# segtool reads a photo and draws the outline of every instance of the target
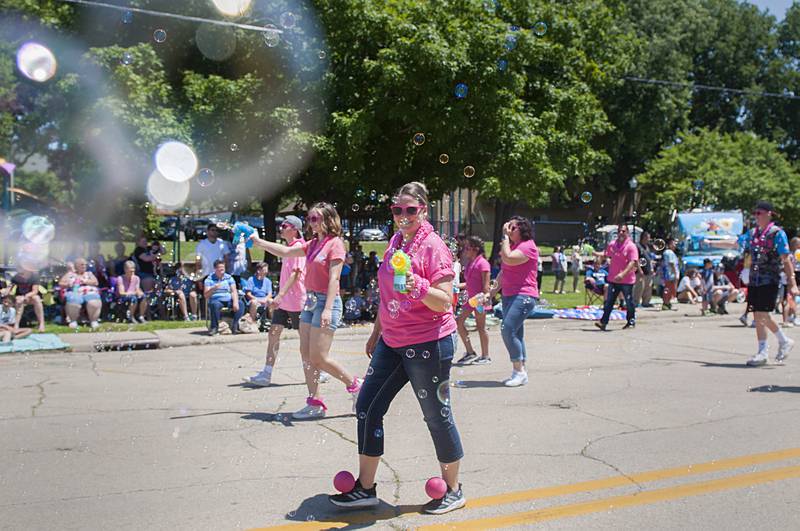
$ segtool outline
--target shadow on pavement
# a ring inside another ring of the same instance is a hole
[[[245,414],[241,417],[244,420],[253,420],[265,422],[277,422],[282,424],[285,426],[291,426],[295,423],[299,422],[302,423],[320,421],[332,419],[351,418],[356,416],[352,413],[348,414],[334,415],[327,416],[317,419],[308,419],[300,420],[292,418],[292,412],[280,413],[253,412]]]
[[[765,365],[758,367],[752,367],[747,365],[743,362],[739,363],[716,363],[698,360],[677,359],[665,358],[652,358],[656,361],[670,361],[690,363],[698,364],[704,367],[723,368],[746,369],[766,369],[771,370],[775,369],[775,365]]]
[[[496,388],[505,387],[504,383],[499,381],[475,380],[459,380],[457,384],[454,385],[454,387],[459,388]]]
[[[800,393],[800,386],[791,386],[769,385],[762,385],[762,386],[750,388],[747,392],[757,392],[772,393],[779,392]]]
[[[287,520],[308,522],[315,521],[322,524],[326,522],[339,523],[343,522],[349,524],[345,527],[337,527],[337,529],[359,529],[375,525],[398,517],[404,514],[420,514],[422,505],[405,505],[393,506],[381,500],[377,507],[367,510],[348,510],[334,506],[329,502],[327,494],[319,494],[302,501],[296,510],[289,512],[286,516]]]
[[[248,382],[241,382],[233,384],[229,384],[226,386],[230,388],[237,387],[250,390],[273,388],[287,387],[294,386],[303,386],[307,385],[303,382],[289,383],[280,384],[272,383],[268,386],[260,386],[252,384]]]

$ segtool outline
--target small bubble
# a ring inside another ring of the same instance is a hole
[[[121,63],[126,66],[132,64],[133,62],[133,55],[129,52],[124,52],[122,55],[121,59]]]
[[[431,355],[430,351],[426,350],[424,350],[421,354],[422,358],[425,359],[429,359]]]
[[[230,145],[230,151],[233,152],[238,152],[240,148],[239,148],[238,144],[234,143],[233,143],[231,144]]]
[[[362,411],[358,413],[358,419],[362,420],[366,419],[366,413]]]
[[[426,399],[428,395],[428,394],[427,390],[423,389],[420,389],[417,394],[420,399]]]
[[[374,436],[377,438],[379,438],[383,437],[383,430],[380,428],[376,428],[374,432]]]
[[[449,161],[449,155],[445,153],[441,153],[439,157],[439,162],[442,164],[447,164]]]
[[[214,183],[215,179],[215,175],[213,171],[207,168],[202,168],[198,173],[196,177],[197,183],[202,187],[206,187],[210,186]]]
[[[353,205],[352,203],[351,210],[354,212],[358,212],[360,209],[360,205],[356,203],[354,203]]]
[[[467,97],[469,91],[468,86],[464,83],[458,83],[455,88],[454,93],[457,99],[463,99]]]
[[[263,39],[267,47],[274,48],[279,44],[280,40],[280,33],[275,26],[270,24],[264,27]]]
[[[593,197],[592,193],[588,191],[583,191],[580,196],[580,200],[584,203],[587,204],[591,202]]]
[[[508,66],[508,61],[505,59],[499,59],[497,62],[497,69],[502,72],[506,70]]]
[[[505,39],[504,46],[507,51],[511,51],[515,49],[517,45],[517,37],[513,35],[508,35]]]
[[[539,21],[534,24],[532,32],[537,36],[540,37],[545,35],[548,29],[547,24],[543,21]]]
[[[318,53],[318,56],[320,60],[325,59],[327,55],[325,51],[324,50],[320,50]]]
[[[235,201],[232,204],[232,208],[235,209],[239,207],[239,203]]]
[[[280,18],[280,23],[284,28],[289,29],[293,28],[296,24],[296,17],[293,13],[289,12],[284,12]]]
[[[154,31],[153,36],[154,40],[158,43],[162,43],[166,41],[167,37],[167,32],[162,29],[158,29]]]
[[[440,412],[443,417],[449,417],[450,415],[450,409],[447,407],[443,407]]]
[[[127,11],[123,13],[122,18],[122,23],[125,24],[131,24],[133,20],[134,16],[132,11]]]
[[[407,349],[405,353],[406,357],[410,359],[415,357],[416,353],[414,349]]]
[[[415,145],[420,146],[425,143],[426,139],[425,135],[423,133],[419,132],[413,136],[412,140]]]
[[[473,177],[474,176],[476,172],[474,167],[472,166],[466,166],[464,169],[464,176],[469,179]]]

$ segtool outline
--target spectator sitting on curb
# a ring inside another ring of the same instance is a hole
[[[18,328],[16,325],[16,312],[13,306],[15,299],[13,295],[7,295],[2,298],[2,306],[0,306],[0,343],[9,343],[12,339],[20,339],[31,334],[32,330],[29,328]]]
[[[32,305],[38,322],[38,332],[44,332],[45,328],[44,311],[40,291],[39,277],[34,273],[25,270],[21,270],[11,279],[12,287],[12,291],[15,295],[15,311],[16,315],[15,328],[19,328],[25,306]]]

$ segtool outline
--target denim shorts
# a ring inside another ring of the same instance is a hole
[[[321,328],[321,315],[325,307],[327,295],[322,293],[309,291],[307,297],[304,307],[300,315],[300,323],[309,323],[312,327]],[[338,328],[342,318],[343,308],[341,297],[338,294],[335,298],[331,307],[331,322],[329,326],[330,330],[334,331]]]
[[[139,302],[145,298],[137,295],[121,295],[123,296],[119,296],[119,302],[122,303],[134,304]]]
[[[86,302],[94,300],[101,300],[100,294],[96,293],[88,293],[84,294],[76,293],[70,291],[66,293],[66,300],[68,304],[81,305]]]

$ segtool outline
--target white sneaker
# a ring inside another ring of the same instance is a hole
[[[756,354],[750,359],[746,362],[747,366],[761,366],[767,363],[768,359],[768,355],[767,351],[761,351]]]
[[[329,374],[323,371],[321,371],[319,375],[319,383],[322,384],[327,383],[329,382],[331,378]]]
[[[528,383],[528,377],[526,372],[512,371],[511,378],[504,381],[504,385],[508,387],[516,387],[524,385]]]
[[[147,322],[144,316],[139,316],[138,321],[143,324]]]
[[[778,351],[775,357],[775,362],[783,362],[787,358],[789,353],[794,346],[795,341],[791,339],[787,339],[787,341],[779,345]]]
[[[78,323],[75,321],[71,321],[67,324],[70,329],[77,330],[78,328]]]
[[[323,418],[325,415],[325,409],[321,406],[316,406],[308,405],[300,410],[293,413],[291,418],[298,420],[306,420],[319,418]]]
[[[268,373],[262,370],[255,375],[248,378],[247,382],[253,385],[262,387],[266,387],[270,386],[271,382],[271,372]]]
[[[91,321],[90,326],[92,330],[95,330],[100,327],[98,321]]]

